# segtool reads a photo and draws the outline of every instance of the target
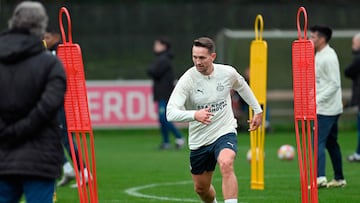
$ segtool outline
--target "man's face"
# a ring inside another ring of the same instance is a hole
[[[353,37],[352,44],[352,49],[353,51],[357,51],[360,50],[360,37],[355,37],[357,36]]]
[[[160,41],[156,40],[154,43],[153,49],[155,53],[160,53],[166,50],[167,46],[166,48],[166,45],[162,44]]]
[[[44,39],[46,43],[47,47],[48,48],[52,48],[56,43],[60,41],[60,36],[57,34],[55,34],[47,32],[44,35]]]
[[[325,39],[325,38],[318,35],[320,34],[316,31],[317,32],[311,32],[310,35],[310,40],[313,41],[315,49],[317,50],[321,45],[322,44],[324,43]]]
[[[194,46],[193,45],[192,52],[192,56],[193,62],[199,72],[205,75],[209,75],[211,72],[212,64],[216,57],[216,53],[210,53],[208,49],[204,47]]]

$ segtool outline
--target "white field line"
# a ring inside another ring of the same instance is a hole
[[[145,189],[158,187],[165,186],[184,185],[193,183],[191,179],[186,181],[167,182],[163,183],[155,183],[129,188],[125,190],[125,193],[131,196],[150,199],[158,200],[162,201],[181,202],[200,202],[200,199],[182,198],[169,197],[144,194],[140,192],[140,191]],[[290,175],[277,175],[265,176],[265,179],[269,179],[288,178],[295,178],[299,177],[299,174],[292,174]],[[246,197],[247,200],[252,199],[250,200],[259,199],[263,199],[266,197],[259,196],[255,196],[257,197]],[[277,196],[273,196],[269,197],[267,194],[266,198],[275,198],[275,199],[280,198]],[[240,180],[247,180],[250,178],[241,177],[237,179]],[[106,202],[120,202],[122,201],[116,200],[109,200]],[[218,182],[216,181],[221,181],[221,179],[214,179],[213,181]],[[238,202],[241,203],[248,203],[246,202]]]

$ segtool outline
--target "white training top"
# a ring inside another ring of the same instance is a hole
[[[316,53],[315,58],[316,84],[316,94],[317,114],[329,116],[333,116],[343,113],[342,94],[341,89],[340,70],[338,58],[336,52],[327,44],[323,49]]]
[[[191,150],[200,148],[198,147],[209,145],[217,140],[221,136],[231,132],[236,133],[237,122],[233,114],[232,110],[230,90],[233,89],[237,91],[240,95],[252,108],[255,114],[261,113],[262,110],[253,93],[244,78],[231,66],[218,64],[213,64],[214,69],[210,76],[206,76],[197,71],[195,66],[186,71],[182,77],[179,80],[172,93],[167,106],[167,119],[170,121],[185,122],[189,122],[189,147]],[[195,111],[209,107],[210,107],[210,111],[214,114],[209,125],[202,124],[201,122],[195,121]]]

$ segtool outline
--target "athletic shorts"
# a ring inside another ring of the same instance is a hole
[[[220,151],[226,148],[230,149],[237,153],[237,138],[235,133],[229,133],[224,135],[219,138],[213,143],[209,145],[200,147],[200,148],[195,150],[191,150],[190,155],[190,161],[191,173],[195,175],[197,175],[201,174],[206,171],[214,171],[217,163],[217,159],[219,155]]]

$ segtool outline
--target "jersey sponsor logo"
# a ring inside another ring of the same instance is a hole
[[[222,101],[206,104],[201,105],[197,105],[197,108],[198,110],[201,109],[209,108],[210,106],[209,112],[216,112],[223,109],[227,106],[226,100],[222,100]]]

